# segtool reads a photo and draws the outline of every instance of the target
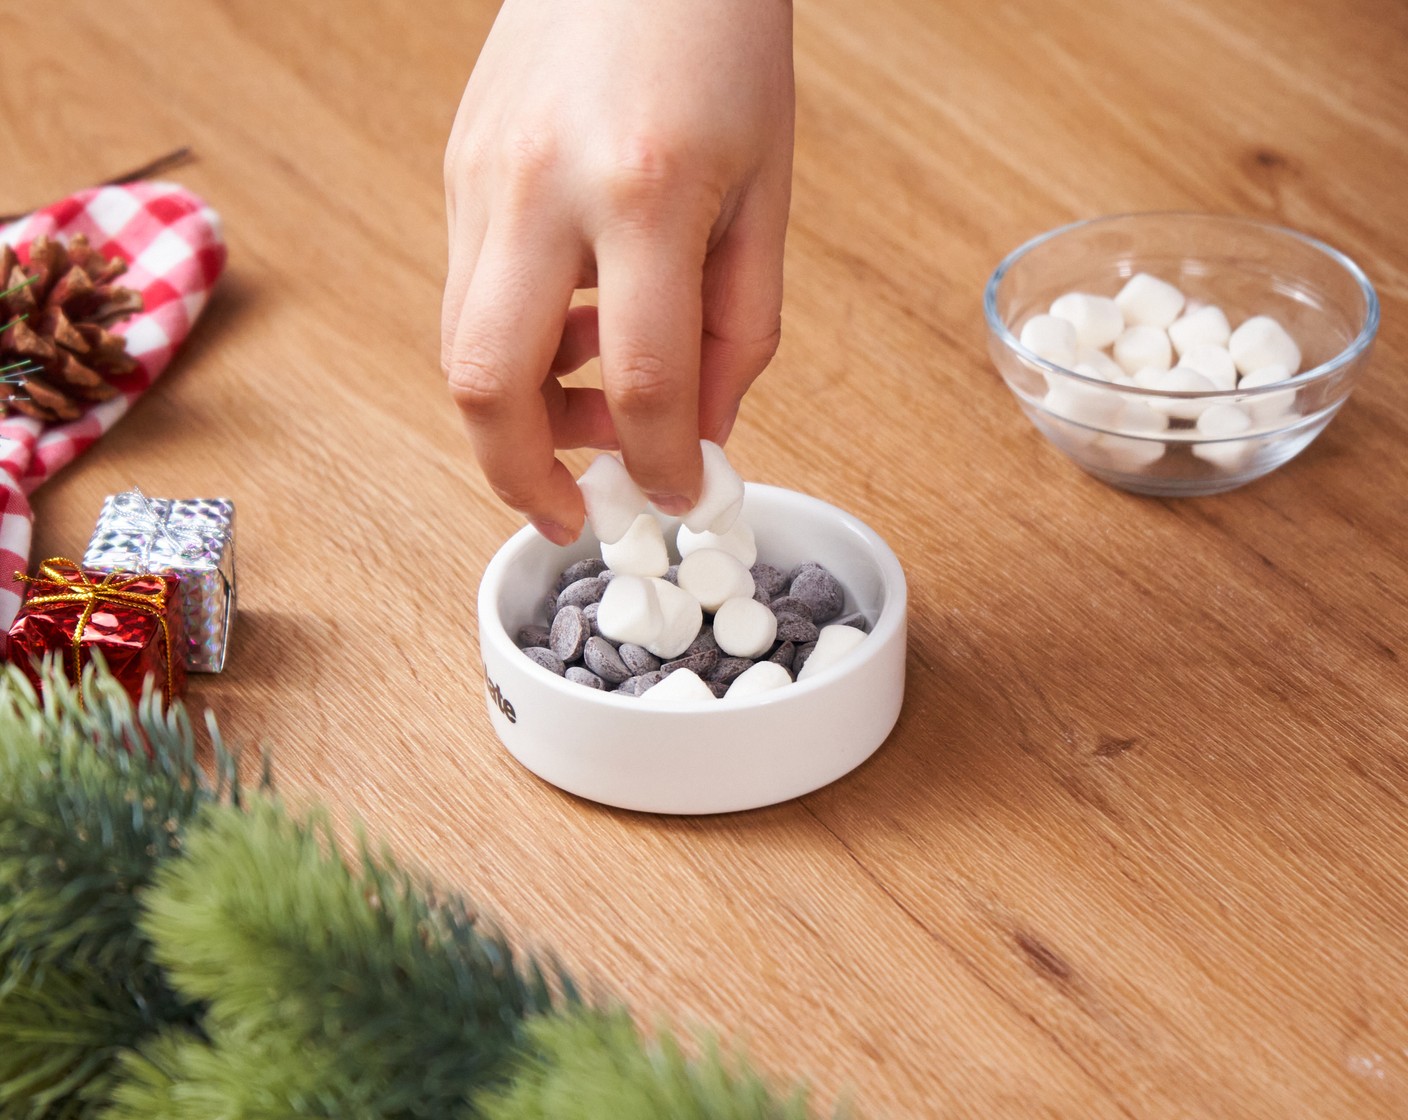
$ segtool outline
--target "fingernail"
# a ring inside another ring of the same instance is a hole
[[[648,496],[651,502],[662,512],[671,516],[679,516],[689,511],[694,503],[682,495],[668,494],[658,495],[652,494]]]
[[[552,543],[560,547],[564,547],[573,543],[577,536],[563,526],[553,521],[542,519],[531,519],[530,522],[537,532]]]

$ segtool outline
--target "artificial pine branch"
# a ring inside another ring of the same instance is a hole
[[[162,869],[143,924],[177,988],[208,1003],[207,1041],[173,1039],[127,1062],[130,1078],[117,1094],[112,1120],[172,1120],[208,1116],[237,1120],[311,1116],[374,1120],[475,1115],[469,1103],[475,1090],[502,1082],[527,1015],[553,1007],[548,984],[535,965],[520,966],[504,937],[488,929],[457,899],[435,899],[387,856],[369,857],[364,843],[357,867],[342,856],[323,815],[297,822],[273,799],[255,798],[241,811],[211,808],[186,845],[186,858]],[[569,984],[564,1000],[576,1001]]]
[[[725,1056],[715,1042],[707,1044],[703,1056],[691,1062],[668,1031],[649,1044],[640,1038],[625,1011],[585,1012],[535,1019],[528,1029],[529,1058],[523,1059],[512,1082],[505,1088],[483,1094],[477,1102],[486,1120],[806,1120],[806,1093],[798,1090],[785,1100],[778,1099],[740,1055]]]
[[[220,787],[212,790],[196,765],[193,732],[182,708],[164,715],[150,692],[137,709],[101,666],[85,671],[86,710],[56,662],[46,666],[42,702],[16,667],[0,670],[0,1115],[26,1120],[97,1116],[111,1082],[114,1056],[164,1026],[198,1029],[200,1004],[174,991],[152,957],[150,940],[137,924],[142,898],[161,862],[180,855],[186,830],[201,808],[238,789],[234,766],[215,735]]]
[[[296,821],[270,796],[243,797],[234,764],[211,723],[217,766],[213,785],[196,766],[193,730],[179,702],[165,712],[150,692],[136,710],[101,665],[84,674],[85,708],[55,663],[48,665],[41,701],[15,668],[0,670],[0,1116],[12,1120],[260,1120],[324,1117],[351,1120],[805,1120],[804,1096],[778,1100],[742,1060],[711,1047],[690,1061],[668,1035],[643,1043],[624,1013],[589,1010],[565,976],[516,959],[507,943],[454,897],[442,899],[361,839],[354,861],[342,856],[324,813]]]

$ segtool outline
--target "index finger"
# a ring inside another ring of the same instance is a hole
[[[576,539],[585,517],[581,495],[568,469],[556,458],[549,411],[541,389],[549,373],[561,338],[580,258],[575,240],[540,229],[523,238],[491,221],[465,299],[446,364],[451,393],[462,413],[473,449],[488,482],[503,502],[525,514],[546,537],[561,545]]]

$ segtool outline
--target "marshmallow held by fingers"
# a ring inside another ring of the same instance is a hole
[[[587,519],[595,536],[602,544],[614,544],[622,538],[646,509],[649,500],[631,478],[622,461],[610,453],[597,456],[577,481],[585,506]]]
[[[744,482],[729,462],[721,446],[710,441],[700,441],[703,471],[700,499],[682,518],[682,523],[693,532],[725,533],[733,526],[741,509],[744,497]]]

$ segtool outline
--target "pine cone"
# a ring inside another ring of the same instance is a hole
[[[45,421],[78,419],[91,402],[107,400],[118,392],[109,379],[134,371],[137,363],[126,353],[125,340],[106,329],[142,308],[141,294],[113,283],[127,268],[120,258],[105,259],[79,233],[67,245],[41,236],[31,244],[29,266],[21,264],[11,247],[0,245],[0,291],[15,289],[0,299],[0,368],[18,366],[0,387],[0,404],[6,414],[17,412]]]

